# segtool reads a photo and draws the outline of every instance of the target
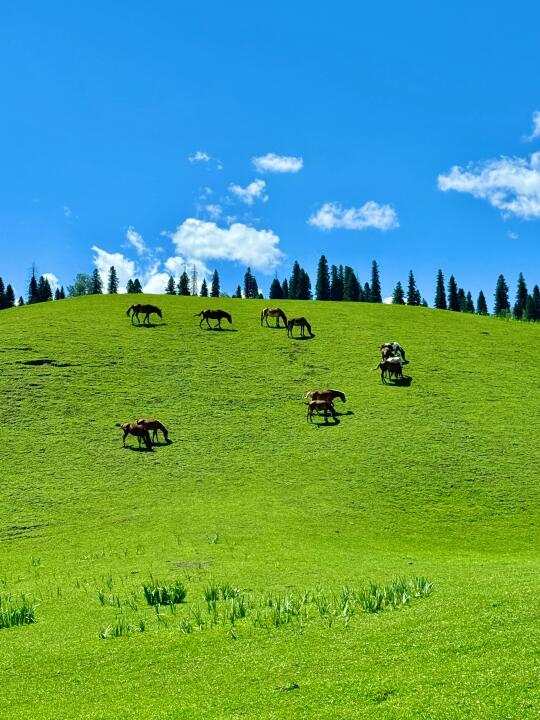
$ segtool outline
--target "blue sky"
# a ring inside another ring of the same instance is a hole
[[[331,263],[352,265],[362,281],[368,280],[372,258],[379,262],[385,296],[413,268],[421,291],[431,305],[438,267],[475,295],[483,287],[490,303],[497,275],[504,272],[513,292],[518,272],[523,271],[530,287],[540,281],[540,128],[539,45],[540,7],[533,2],[445,3],[272,2],[265,5],[245,2],[97,2],[87,4],[60,2],[5,3],[0,21],[0,73],[2,93],[0,120],[0,275],[24,294],[31,263],[69,285],[76,273],[114,264],[125,274],[136,273],[148,288],[161,288],[164,274],[197,264],[200,276],[217,266],[225,291],[233,292],[249,262],[265,294],[275,272],[283,279],[296,258],[314,277],[318,257],[325,252]]]

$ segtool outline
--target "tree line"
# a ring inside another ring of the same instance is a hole
[[[314,294],[309,274],[295,261],[289,278],[285,278],[281,282],[276,275],[270,286],[269,298],[274,300],[289,299],[332,301],[383,303],[378,262],[372,260],[370,281],[362,284],[351,266],[329,265],[326,255],[319,258]],[[520,273],[518,279],[515,302],[511,304],[509,287],[503,275],[498,276],[494,296],[493,315],[528,321],[540,321],[540,289],[537,283],[529,293],[524,276]],[[458,286],[455,276],[451,275],[446,286],[443,273],[439,268],[437,273],[433,306],[438,309],[475,314],[488,315],[489,311],[484,293],[480,290],[475,304],[471,293]],[[33,266],[26,301],[21,296],[16,303],[14,290],[11,284],[5,285],[0,276],[0,310],[20,305],[64,299],[66,295],[63,287],[58,287],[53,294],[48,278],[43,275],[39,276]],[[218,270],[214,270],[210,283],[204,278],[199,288],[197,282],[197,275],[194,267],[191,278],[185,269],[177,281],[170,275],[165,289],[166,294],[193,295],[204,297],[227,297],[227,293],[222,292]],[[115,266],[110,266],[105,287],[97,267],[92,274],[78,273],[72,285],[67,286],[68,296],[73,297],[106,293],[111,294],[119,293],[119,281]],[[406,291],[400,280],[395,286],[391,300],[393,304],[429,307],[417,287],[413,271],[409,270]],[[254,274],[248,266],[244,275],[243,286],[238,285],[232,297],[237,298],[263,298]],[[127,294],[139,294],[143,292],[142,284],[137,277],[127,281],[126,290]]]

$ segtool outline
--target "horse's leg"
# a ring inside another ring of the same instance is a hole
[[[125,440],[128,434],[128,432],[124,431],[123,441],[123,445],[125,448]]]
[[[206,321],[209,329],[210,328],[211,330],[211,326],[209,322],[209,318],[207,317],[206,316]]]

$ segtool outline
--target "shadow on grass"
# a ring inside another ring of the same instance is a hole
[[[343,412],[336,411],[336,415],[339,416],[349,416],[354,415],[354,412],[352,410],[348,410]]]
[[[287,329],[286,326],[281,325],[279,326],[273,325],[269,325],[267,326],[263,325],[260,327],[267,327],[268,329],[275,330],[285,330]]]
[[[164,440],[156,442],[152,442],[153,447],[165,447],[169,445],[173,444],[173,441],[169,439],[165,440]]]
[[[153,448],[146,448],[145,446],[137,447],[139,446],[127,445],[122,447],[122,449],[125,449],[136,452],[153,452]]]
[[[298,341],[306,341],[311,340],[315,338],[315,334],[310,335],[312,336],[290,336],[289,335],[290,339]]]
[[[209,327],[202,328],[200,329],[204,329],[206,331],[228,332],[235,332],[239,331],[235,328],[228,328],[220,327],[222,328],[215,326],[217,327],[213,327],[207,328]]]
[[[146,329],[153,328],[165,326],[168,324],[163,322],[164,323],[150,323],[146,324],[140,323],[142,324],[137,324],[133,323],[133,327],[138,328],[148,328]]]
[[[393,382],[384,383],[390,386],[397,387],[409,387],[412,383],[412,377],[408,376],[404,376],[403,378],[398,378],[393,381]]]
[[[340,421],[338,417],[334,417],[334,422],[330,423],[331,422],[326,422],[323,420],[320,422],[313,422],[312,424],[316,426],[318,428],[328,428],[335,427],[340,424],[341,421]]]

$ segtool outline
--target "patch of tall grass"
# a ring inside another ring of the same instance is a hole
[[[177,580],[168,584],[160,582],[151,577],[149,581],[143,585],[143,590],[147,603],[152,606],[159,605],[169,605],[182,603],[185,599],[186,595],[186,590],[183,584]]]
[[[32,624],[36,622],[35,612],[36,606],[30,602],[26,596],[22,597],[19,603],[14,602],[10,597],[0,596],[0,629],[21,625]]]

